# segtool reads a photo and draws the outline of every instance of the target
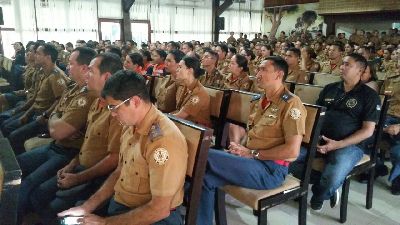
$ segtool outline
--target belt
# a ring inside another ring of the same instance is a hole
[[[289,161],[281,160],[274,160],[275,163],[282,166],[288,167],[290,162]]]

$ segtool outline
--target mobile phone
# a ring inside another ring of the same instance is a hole
[[[83,216],[66,216],[61,218],[60,219],[60,225],[79,225],[78,219],[83,218]]]

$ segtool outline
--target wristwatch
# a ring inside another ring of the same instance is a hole
[[[46,112],[46,111],[42,113],[42,115],[45,119],[49,119],[49,117]]]
[[[257,150],[250,150],[251,154],[252,155],[254,159],[259,159],[259,151]]]

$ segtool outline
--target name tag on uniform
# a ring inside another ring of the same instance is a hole
[[[271,115],[271,114],[267,116],[270,118],[274,118],[274,119],[278,117],[275,115]]]

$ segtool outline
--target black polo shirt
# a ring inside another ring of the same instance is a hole
[[[321,134],[333,140],[342,140],[354,133],[361,128],[364,121],[369,121],[377,123],[379,119],[381,108],[381,104],[380,99],[377,93],[366,85],[361,83],[357,84],[352,90],[346,93],[344,89],[344,81],[328,84],[321,92],[316,104],[327,107],[325,119],[322,127]]]

